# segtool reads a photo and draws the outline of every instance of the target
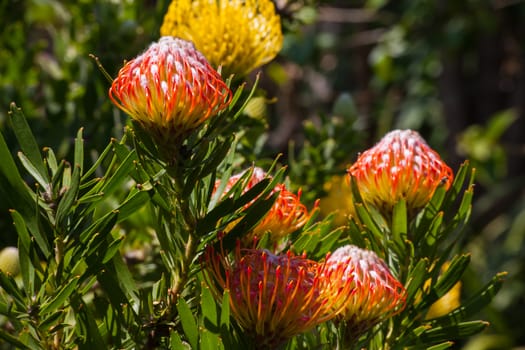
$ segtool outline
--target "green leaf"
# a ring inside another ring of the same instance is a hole
[[[222,245],[226,251],[231,250],[235,245],[236,240],[249,232],[253,229],[272,207],[279,193],[276,192],[266,199],[260,199],[252,204],[250,206],[247,210],[245,215],[228,233],[222,240]]]
[[[468,337],[476,334],[480,332],[487,327],[490,323],[483,321],[471,321],[467,322],[463,322],[455,325],[432,327],[424,332],[418,337],[420,342],[423,344],[431,344],[440,343],[449,340],[454,339],[460,339]]]
[[[81,349],[85,348],[96,349],[103,349],[108,347],[104,342],[101,335],[95,319],[92,313],[92,308],[87,307],[81,297],[74,295],[71,299],[71,304],[73,308],[76,322],[77,322],[77,327],[75,327],[78,333],[83,336],[83,343],[84,347],[78,347]]]
[[[139,291],[131,273],[121,256],[119,254],[113,258],[112,263],[114,270],[115,276],[120,284],[122,289],[130,301],[129,304],[135,308],[140,305]]]
[[[55,155],[53,150],[52,149],[48,147],[44,147],[43,150],[45,152],[45,156],[44,161],[47,165],[51,171],[52,178],[57,173],[58,169],[58,163]]]
[[[69,283],[62,287],[55,296],[54,298],[42,304],[39,313],[41,317],[43,317],[50,312],[54,312],[60,308],[64,307],[69,296],[75,291],[80,277],[79,276],[75,276],[69,279]]]
[[[202,283],[201,290],[201,306],[202,314],[206,328],[212,331],[217,331],[220,329],[219,320],[219,316],[217,310],[217,306],[213,296],[207,285],[204,283]]]
[[[420,259],[417,263],[413,270],[411,271],[406,287],[406,304],[411,305],[414,298],[419,290],[420,290],[424,283],[428,278],[427,274],[427,270],[428,260],[426,259]]]
[[[111,231],[117,220],[117,216],[118,212],[114,211],[108,213],[99,219],[97,220],[86,229],[81,232],[79,236],[80,243],[87,243],[92,237],[94,235],[101,232],[107,234]]]
[[[86,181],[89,176],[96,172],[96,171],[106,159],[110,152],[113,148],[113,143],[109,143],[103,151],[97,158],[95,162],[91,167],[91,168],[86,171],[83,175],[81,181],[83,183]]]
[[[150,193],[146,191],[138,191],[130,195],[130,197],[125,200],[116,210],[118,211],[118,222],[121,222],[144,206],[150,199]]]
[[[376,242],[381,242],[384,235],[381,229],[377,224],[370,214],[366,206],[362,203],[353,203],[359,218],[374,237]]]
[[[449,341],[446,342],[432,346],[428,347],[427,350],[442,350],[447,349],[453,346],[454,344],[453,342]]]
[[[129,179],[128,175],[134,168],[135,164],[134,164],[137,160],[137,155],[134,150],[130,152],[119,166],[115,172],[108,180],[103,182],[103,187],[99,190],[106,195],[112,194],[121,184]]]
[[[77,131],[77,136],[75,140],[74,157],[74,165],[80,167],[80,173],[82,176],[83,172],[84,155],[83,138],[83,128],[80,128],[78,132]]]
[[[170,335],[170,349],[173,350],[182,350],[186,349],[190,350],[192,348],[188,345],[190,344],[185,343],[181,340],[180,336],[176,331],[172,331]]]
[[[399,200],[395,205],[393,209],[392,218],[392,223],[391,230],[393,242],[393,248],[396,248],[396,253],[400,258],[401,260],[405,260],[406,253],[405,242],[407,240],[408,224],[408,216],[406,204],[406,200]]]
[[[26,345],[20,341],[18,337],[12,335],[6,332],[2,329],[0,329],[0,339],[1,339],[15,347],[17,349],[25,349],[32,350],[32,348]]]
[[[435,251],[437,250],[438,242],[441,235],[442,239],[447,237],[442,232],[443,217],[443,212],[438,212],[433,219],[430,224],[427,231],[424,236],[425,239],[423,243],[424,247],[421,252],[421,255],[426,256],[435,256]]]
[[[463,305],[448,314],[432,320],[431,321],[442,325],[447,324],[453,324],[458,322],[463,319],[466,319],[476,314],[490,303],[499,291],[503,284],[506,273],[499,273],[490,280],[486,285],[473,295],[463,302]]]
[[[102,260],[102,263],[105,264],[113,258],[118,251],[125,237],[121,237],[111,242],[107,248],[105,248],[105,253]]]
[[[33,262],[31,258],[32,250],[32,242],[29,233],[22,217],[19,213],[12,209],[10,212],[13,219],[16,231],[17,231],[18,237],[19,256],[20,270],[24,284],[25,290],[27,295],[34,295],[34,283],[35,279]]]
[[[465,254],[454,257],[451,262],[448,268],[443,273],[437,282],[434,288],[433,288],[438,297],[441,297],[447,293],[461,278],[464,272],[468,266],[470,262],[470,255]]]
[[[57,226],[64,228],[66,227],[65,221],[73,205],[78,194],[80,182],[81,171],[79,166],[75,165],[72,176],[71,182],[64,195],[60,201],[57,208],[56,217]]]
[[[11,118],[13,130],[23,152],[27,157],[29,161],[34,167],[36,171],[43,180],[44,178],[44,183],[49,183],[50,181],[40,150],[26,119],[21,110],[13,102],[10,107],[10,111],[8,113]]]
[[[230,295],[229,290],[225,290],[223,294],[220,319],[220,325],[221,329],[224,333],[225,330],[229,335],[230,331]]]
[[[467,187],[471,187],[469,186],[472,185],[474,178],[475,170],[471,168],[468,161],[465,161],[460,167],[456,175],[451,187],[447,192],[447,195],[441,207],[443,211],[447,212],[455,213],[455,210],[450,210],[457,198],[463,191],[465,185],[465,181],[469,172],[470,174],[469,181]]]
[[[259,196],[263,195],[269,191],[270,179],[264,179],[236,199],[229,198],[229,195],[238,188],[240,189],[241,183],[243,181],[244,175],[240,179],[225,196],[225,198],[203,218],[198,222],[196,230],[198,235],[200,236],[216,229],[217,224],[219,220],[241,208],[252,201]],[[252,174],[247,172],[248,174]]]
[[[180,297],[176,305],[180,319],[182,327],[187,338],[190,344],[193,349],[198,349],[199,337],[199,333],[196,321],[188,305],[184,299]]]
[[[40,172],[34,165],[26,156],[23,152],[18,152],[18,157],[20,161],[24,167],[33,178],[41,185],[44,190],[45,191],[49,191],[50,187],[50,182],[47,178],[42,176]]]
[[[21,310],[26,310],[27,306],[26,305],[26,300],[13,277],[9,274],[5,274],[1,269],[0,272],[0,286],[4,289],[6,293],[12,297],[17,306]]]
[[[208,330],[209,329],[204,329],[200,331],[199,348],[201,350],[213,350],[224,349],[222,342],[218,334],[213,333]]]
[[[139,323],[141,322],[135,308],[140,304],[137,288],[127,267],[120,256],[116,256],[108,263],[104,265],[104,269],[97,276],[100,284],[107,295],[113,308],[118,316],[120,317],[119,321],[124,325],[131,323]],[[87,258],[89,265],[95,265],[99,262],[97,256],[92,256]],[[129,317],[123,314],[126,307],[133,312]]]
[[[414,234],[413,240],[414,244],[418,246],[425,237],[430,229],[431,225],[435,223],[435,219],[437,215],[443,216],[443,212],[440,212],[440,207],[445,197],[446,193],[444,186],[439,186],[434,193],[433,197],[427,205],[418,216],[416,222],[415,229],[413,230]],[[422,253],[423,255],[426,253]]]
[[[38,325],[39,329],[45,332],[46,332],[60,324],[60,323],[63,319],[65,312],[63,309],[59,309],[57,312],[53,312],[48,315],[41,320],[40,321]]]
[[[35,199],[35,195],[25,184],[16,166],[2,134],[0,133],[0,165],[0,198],[2,198],[7,206],[16,210],[21,214],[30,232],[34,235],[35,239],[45,258],[49,257],[51,253],[51,249],[48,241],[41,233],[38,223],[38,209]]]

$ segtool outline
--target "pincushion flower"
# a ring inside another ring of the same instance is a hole
[[[321,323],[335,317],[337,308],[341,309],[345,304],[346,296],[351,293],[350,286],[341,289],[333,288],[319,288],[324,282],[319,278],[321,265],[303,256],[296,256],[291,253],[276,255],[266,250],[252,249],[242,249],[238,243],[234,253],[233,260],[229,260],[222,251],[219,255],[210,247],[205,254],[205,270],[208,281],[218,300],[222,300],[222,291],[229,290],[231,313],[241,327],[254,337],[255,345],[260,348],[270,348],[278,345],[295,335],[309,330]]]
[[[278,193],[277,197],[273,205],[270,209],[257,225],[245,236],[245,240],[249,242],[256,237],[261,237],[268,232],[271,239],[275,242],[304,226],[312,215],[313,211],[309,212],[305,205],[301,203],[300,199],[301,195],[301,189],[296,193],[289,191],[284,184],[277,184],[271,192],[271,194]],[[246,192],[268,175],[261,168],[255,167],[243,191]],[[225,195],[245,173],[243,172],[233,176],[229,179],[224,191]],[[220,181],[217,181],[215,189],[217,189]],[[314,205],[314,211],[318,205],[317,201]],[[252,203],[248,203],[247,207]]]
[[[161,35],[170,35],[179,37],[193,42],[215,68],[222,67],[222,71],[225,77],[233,74],[244,76],[256,68],[272,60],[281,49],[283,38],[280,19],[271,0],[173,0],[169,7],[160,30]]]
[[[208,119],[226,108],[231,100],[231,92],[222,79],[218,72],[213,69],[203,55],[189,41],[167,36],[154,43],[143,53],[125,64],[113,81],[108,94],[115,105],[125,112],[155,139],[161,148],[168,148],[167,152],[172,151],[173,147],[181,143],[188,134],[202,124]]]
[[[348,216],[355,216],[355,211],[351,188],[348,185],[345,180],[344,176],[334,176],[325,183],[323,187],[327,195],[320,200],[320,211],[322,215],[326,216],[333,213],[334,217],[333,222],[335,226],[342,226],[348,224]]]
[[[347,330],[356,337],[366,331],[376,324],[398,313],[404,308],[406,296],[404,287],[391,273],[384,261],[373,252],[351,245],[346,245],[335,250],[326,261],[326,270],[334,272],[327,279],[338,280],[342,286],[350,286],[352,291],[344,308],[339,313],[339,317],[346,322]]]
[[[441,158],[438,153],[429,147],[425,141],[416,131],[408,130],[394,130],[385,135],[375,146],[361,154],[353,165],[347,170],[356,182],[364,202],[372,204],[384,215],[389,216],[395,204],[404,198],[406,202],[408,211],[411,216],[428,203],[438,186],[443,185],[448,189],[453,181],[453,172]]]

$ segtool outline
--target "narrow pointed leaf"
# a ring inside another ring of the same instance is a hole
[[[201,287],[201,308],[205,326],[212,331],[216,331],[220,328],[219,322],[219,318],[217,310],[217,306],[211,292],[204,282]]]
[[[40,150],[31,130],[23,113],[13,102],[10,107],[9,115],[11,119],[13,130],[23,152],[29,161],[34,167],[36,171],[43,180],[44,183],[49,183],[50,181]]]
[[[67,300],[71,294],[75,291],[80,277],[76,276],[69,280],[69,283],[61,288],[53,299],[43,304],[40,309],[40,315],[44,316],[45,315],[58,309],[65,306]]]
[[[78,194],[80,182],[80,175],[81,175],[79,166],[75,166],[73,172],[70,185],[66,192],[60,201],[57,209],[56,216],[57,226],[65,227],[64,222],[74,204]]]
[[[465,301],[464,301],[462,306],[446,315],[439,317],[431,321],[440,324],[452,324],[456,323],[460,320],[466,319],[476,314],[490,303],[499,291],[503,284],[506,273],[500,273],[495,276],[482,288],[480,290]]]
[[[185,334],[189,342],[193,349],[198,349],[199,332],[196,321],[188,305],[185,300],[181,297],[178,301],[176,306],[179,314],[181,324]]]
[[[78,132],[75,140],[74,157],[74,164],[75,166],[79,166],[81,176],[83,173],[84,154],[83,137],[83,128],[80,128]]]
[[[26,345],[19,340],[19,338],[12,335],[8,333],[3,330],[0,330],[0,339],[2,339],[9,344],[13,346],[17,349],[25,349],[32,350],[32,348]]]
[[[27,171],[42,187],[45,191],[48,191],[50,187],[50,182],[46,177],[42,176],[41,172],[37,169],[35,165],[30,161],[24,153],[20,152],[18,152],[18,157],[20,161],[23,166]]]
[[[10,210],[18,237],[19,256],[20,270],[27,295],[34,295],[34,280],[35,280],[33,263],[31,258],[32,248],[32,242],[28,231],[21,215],[16,210]]]
[[[475,335],[483,330],[488,326],[488,322],[482,321],[471,321],[467,322],[463,322],[455,325],[434,327],[424,332],[418,337],[422,344],[431,344],[440,343],[452,339],[460,339]]]

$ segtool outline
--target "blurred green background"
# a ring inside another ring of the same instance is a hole
[[[466,230],[462,250],[472,252],[472,268],[464,282],[463,293],[468,294],[500,270],[510,273],[503,288],[483,317],[491,321],[491,327],[482,335],[457,347],[467,349],[507,349],[525,346],[525,166],[525,2],[517,0],[480,0],[446,1],[442,0],[296,1],[277,0],[276,5],[283,19],[285,42],[280,56],[264,68],[261,86],[266,92],[266,112],[268,131],[262,140],[256,140],[261,157],[284,153],[283,162],[291,161],[290,177],[309,191],[304,197],[311,200],[323,193],[323,181],[356,159],[357,151],[366,149],[392,128],[417,129],[454,169],[467,157],[477,169],[477,184],[471,224]],[[23,109],[41,146],[51,146],[61,157],[68,157],[77,129],[83,127],[90,158],[94,160],[111,138],[121,137],[127,118],[112,106],[107,96],[108,83],[89,54],[96,56],[113,77],[124,61],[134,57],[157,38],[168,1],[107,1],[0,0],[0,128],[13,152],[17,152],[16,143],[7,126],[9,105],[14,102]],[[9,216],[7,200],[0,200],[0,247],[16,244],[16,235]]]

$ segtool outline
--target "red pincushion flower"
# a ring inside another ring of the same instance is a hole
[[[205,270],[208,282],[219,301],[222,297],[222,290],[229,290],[231,313],[240,325],[253,336],[257,345],[265,348],[278,345],[295,335],[309,330],[315,326],[332,318],[345,306],[345,301],[351,292],[350,285],[341,286],[335,279],[323,280],[320,276],[330,275],[332,271],[324,271],[323,266],[303,256],[296,256],[291,253],[276,255],[266,250],[252,249],[243,249],[237,244],[232,262],[222,253],[217,255],[211,246],[205,253]]]
[[[349,287],[352,292],[348,297],[343,309],[339,313],[340,317],[346,321],[349,332],[356,336],[369,329],[374,325],[398,313],[404,308],[406,295],[403,285],[393,276],[385,263],[372,251],[362,249],[352,245],[347,245],[337,249],[327,258],[325,270],[333,273],[326,278],[330,280],[338,280],[342,287]],[[338,309],[340,305],[334,304]]]
[[[278,192],[278,195],[272,207],[262,219],[246,237],[249,240],[255,237],[261,237],[269,231],[271,240],[276,241],[297,230],[306,224],[312,214],[300,201],[301,194],[301,190],[296,194],[288,190],[284,184],[279,184],[272,190],[272,194]],[[252,188],[257,183],[264,179],[267,175],[261,168],[255,167],[244,189],[245,192]],[[244,173],[234,175],[229,179],[224,191],[224,195],[238,182]],[[218,188],[220,181],[216,182],[215,190]],[[319,205],[315,202],[314,208]]]
[[[348,170],[349,175],[353,177],[357,184],[364,202],[372,204],[384,214],[389,215],[396,203],[402,199],[406,200],[409,213],[414,213],[426,205],[439,185],[444,185],[448,190],[453,180],[453,171],[441,159],[438,153],[429,147],[425,141],[417,132],[410,130],[394,130],[383,137],[375,146],[361,154],[356,161]]]
[[[198,127],[209,118],[227,107],[231,99],[231,92],[222,79],[218,72],[213,69],[205,58],[189,41],[167,36],[161,38],[158,42],[151,44],[145,52],[125,64],[114,80],[109,91],[109,95],[114,104],[122,110],[127,113],[147,131],[163,146],[180,143],[190,132]]]

